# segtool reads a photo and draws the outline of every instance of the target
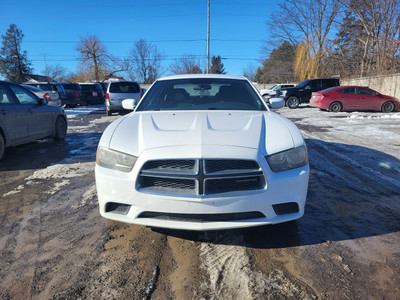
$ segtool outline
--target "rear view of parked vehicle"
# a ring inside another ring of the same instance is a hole
[[[65,82],[61,82],[61,84],[64,88],[67,94],[68,100],[72,103],[68,106],[72,107],[76,107],[79,103],[80,105],[80,98],[82,93],[81,86],[77,83]]]
[[[87,105],[100,104],[104,103],[104,99],[102,87],[99,83],[80,83],[80,84],[82,91],[80,102],[81,105]]]
[[[67,120],[63,108],[50,105],[46,105],[46,101],[40,98],[19,84],[1,81],[0,82],[0,160],[3,156],[5,148],[31,142],[35,140],[50,137],[60,140],[65,138],[67,130]]]
[[[34,93],[37,96],[42,99],[45,99],[49,105],[60,106],[61,106],[61,101],[59,97],[58,93],[45,91],[41,89],[37,88],[33,86],[21,84],[21,86],[22,86]]]
[[[122,106],[122,101],[126,99],[135,99],[135,105],[138,103],[142,95],[142,90],[137,82],[129,81],[119,81],[117,82],[112,82],[108,85],[106,97],[106,107],[107,115],[110,116],[114,112],[120,112],[125,110]]]
[[[317,107],[323,110],[328,110],[332,112],[347,111],[366,111],[370,110],[375,111],[390,112],[399,110],[400,103],[396,98],[381,94],[367,87],[355,86],[343,86],[339,87],[335,87],[323,90],[323,91],[313,93],[309,105]]]
[[[56,82],[49,83],[47,82],[43,82],[29,83],[30,82],[26,83],[25,84],[39,88],[43,90],[53,92],[57,92],[61,101],[63,107],[76,106],[76,103],[73,102],[72,99],[68,98],[68,96],[64,88],[60,83]]]

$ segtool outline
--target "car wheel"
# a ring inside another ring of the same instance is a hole
[[[334,102],[330,104],[329,109],[330,112],[340,112],[342,109],[342,104],[339,102]]]
[[[394,103],[389,101],[384,103],[383,104],[381,108],[381,111],[385,113],[391,112],[394,111]]]
[[[55,126],[55,132],[54,136],[55,140],[64,140],[67,132],[67,125],[66,121],[63,117],[59,116],[56,121]]]
[[[1,160],[4,154],[5,148],[5,142],[3,137],[1,133],[0,134],[0,160]]]
[[[298,107],[300,103],[299,99],[297,97],[293,96],[289,97],[286,103],[287,107],[292,108],[290,109],[294,109]]]

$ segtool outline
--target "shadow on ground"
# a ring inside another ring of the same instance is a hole
[[[245,246],[255,248],[277,248],[316,244],[331,241],[339,241],[386,234],[400,231],[400,162],[397,158],[375,150],[358,146],[333,143],[310,139],[306,141],[308,145],[311,171],[309,188],[304,217],[294,222],[236,230],[197,232],[178,230],[152,229],[156,231],[169,235],[191,240],[210,243]]]

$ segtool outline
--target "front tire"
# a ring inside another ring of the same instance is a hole
[[[330,112],[340,112],[342,109],[342,104],[339,102],[334,102],[330,104],[329,109]]]
[[[65,119],[63,117],[59,116],[56,121],[55,126],[55,132],[54,136],[55,140],[64,140],[66,136],[67,130],[67,123]]]
[[[4,154],[5,148],[5,142],[3,137],[1,133],[0,134],[0,160],[1,160]]]
[[[389,101],[388,101],[384,103],[383,104],[381,108],[381,111],[385,113],[392,112],[393,112],[395,107],[393,102]]]
[[[300,103],[299,99],[295,96],[290,96],[292,97],[289,97],[286,103],[287,107],[291,108],[289,109],[294,109],[298,107]]]

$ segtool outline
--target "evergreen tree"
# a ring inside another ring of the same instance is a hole
[[[211,61],[211,65],[210,72],[212,74],[226,74],[223,63],[221,61],[221,56],[213,56]]]
[[[294,79],[294,71],[295,47],[287,42],[283,42],[278,48],[273,50],[270,54],[268,59],[265,60],[262,67],[258,68],[255,80],[260,83],[277,83],[292,82]]]
[[[27,76],[32,72],[31,64],[27,58],[27,52],[21,50],[22,39],[24,36],[22,32],[15,24],[11,24],[5,35],[2,35],[2,47],[0,51],[0,74],[4,75],[7,80],[17,82],[24,82],[27,80]]]

